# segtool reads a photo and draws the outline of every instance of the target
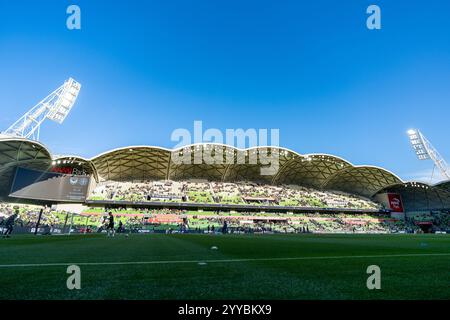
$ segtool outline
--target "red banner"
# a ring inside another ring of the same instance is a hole
[[[404,212],[404,210],[402,200],[400,195],[398,194],[390,193],[388,194],[388,198],[390,209],[394,212]]]
[[[64,174],[72,174],[73,172],[73,168],[71,167],[55,167],[57,166],[53,167],[49,170],[52,172]]]
[[[169,223],[167,224],[174,223],[182,223],[183,221],[182,217],[180,215],[172,214],[158,214],[160,215],[155,215],[147,220],[150,223]]]

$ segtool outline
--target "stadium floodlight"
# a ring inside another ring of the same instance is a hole
[[[48,119],[60,124],[63,122],[72,108],[77,98],[82,85],[72,78],[70,78],[63,83],[64,84],[49,95],[37,104],[6,130],[2,133],[7,136],[26,138],[35,140],[39,140],[40,125],[47,119]]]
[[[434,164],[440,171],[443,177],[450,179],[450,169],[445,160],[420,131],[415,129],[411,129],[407,131],[410,141],[415,153],[419,160],[426,160],[431,159],[434,163]]]
[[[419,131],[411,129],[407,131],[410,141],[415,153],[419,160],[425,160],[430,159],[430,156],[421,135]]]

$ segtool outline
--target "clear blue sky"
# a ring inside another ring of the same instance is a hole
[[[202,120],[206,128],[279,128],[280,144],[302,153],[329,153],[343,157],[355,164],[380,165],[407,179],[428,175],[433,164],[415,159],[405,132],[412,127],[420,128],[446,158],[450,160],[449,122],[450,116],[450,2],[445,0],[391,1],[382,0],[248,1],[216,0],[106,1],[90,0],[18,1],[0,0],[0,130],[5,129],[31,107],[71,75],[83,84],[77,103],[62,126],[47,121],[41,131],[41,140],[56,154],[78,154],[89,157],[116,147],[141,144],[174,147],[169,135],[177,128],[192,129],[194,120]],[[371,4],[380,5],[382,12],[382,30],[372,32],[366,28],[366,7]],[[82,12],[82,30],[72,32],[66,28],[66,7],[71,4],[79,5]]]

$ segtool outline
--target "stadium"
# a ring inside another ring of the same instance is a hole
[[[286,319],[308,315],[336,317],[342,309],[344,316],[387,315],[424,312],[433,318],[445,313],[450,295],[450,161],[449,121],[450,81],[450,1],[370,1],[177,1],[0,1],[0,243],[0,308],[2,315],[59,316],[58,303],[73,316],[132,317],[142,312],[143,316],[190,319],[238,317]],[[352,307],[367,305],[361,313]]]
[[[1,189],[3,200],[8,203],[21,202],[66,208],[73,213],[88,215],[105,212],[105,208],[111,208],[126,216],[143,217],[155,222],[161,219],[169,222],[167,215],[147,214],[151,210],[176,210],[196,216],[199,211],[217,218],[216,228],[222,226],[218,221],[238,215],[232,221],[236,227],[242,226],[240,220],[255,226],[264,221],[289,228],[293,232],[303,224],[295,215],[314,214],[321,215],[339,214],[350,222],[330,231],[343,232],[350,231],[352,226],[361,231],[376,231],[376,227],[385,232],[406,231],[398,226],[405,221],[409,222],[411,230],[436,231],[447,231],[448,223],[444,218],[450,208],[449,181],[432,186],[415,182],[405,182],[387,170],[371,166],[356,166],[345,160],[334,156],[322,154],[301,155],[293,151],[281,148],[271,148],[270,152],[278,153],[280,164],[278,172],[272,176],[264,176],[259,174],[260,164],[175,164],[170,161],[172,153],[188,153],[190,158],[195,152],[221,148],[222,154],[232,153],[235,158],[241,153],[248,157],[248,153],[258,153],[259,149],[240,150],[229,146],[205,144],[188,146],[175,150],[146,146],[131,146],[106,152],[90,159],[74,156],[55,156],[41,143],[27,139],[13,138],[2,138],[0,144],[2,153]],[[70,178],[86,181],[79,192],[70,189],[71,183]],[[383,219],[386,227],[391,222],[390,228],[382,230],[382,224],[371,229],[373,223],[376,218]],[[175,230],[185,215],[180,213],[173,217]],[[49,185],[57,176],[63,180],[55,188]],[[328,231],[319,221],[317,231]],[[371,217],[364,220],[364,215]]]
[[[34,299],[44,294],[47,298],[96,299],[100,298],[195,299],[199,296],[208,299],[299,299],[356,299],[397,299],[402,286],[412,287],[401,298],[424,298],[423,291],[433,298],[448,298],[448,287],[441,287],[446,275],[440,272],[448,261],[448,233],[450,229],[450,180],[435,185],[403,180],[389,170],[369,165],[356,165],[342,158],[327,154],[303,154],[281,147],[258,147],[242,149],[220,144],[202,143],[172,149],[150,146],[128,146],[107,151],[88,159],[75,155],[56,155],[34,136],[46,118],[62,123],[76,101],[81,85],[71,78],[1,134],[0,141],[0,208],[3,232],[7,234],[9,218],[16,213],[13,236],[1,245],[3,285],[11,279],[27,278],[28,282],[0,295],[4,299]],[[69,292],[57,285],[56,271],[74,262],[96,274],[87,280],[87,290]],[[376,263],[386,268],[391,286],[382,293],[372,293],[358,283],[363,266]],[[260,175],[266,163],[250,160],[260,153],[276,156],[280,167],[271,175]],[[117,286],[107,289],[100,279],[112,269],[118,274],[116,282],[127,281],[128,288]],[[197,163],[194,158],[199,153],[224,157],[216,163]],[[197,282],[197,286],[174,290],[179,277]],[[112,230],[112,241],[107,224],[109,211],[121,226]],[[428,271],[419,280],[410,281],[415,273],[425,267]],[[141,277],[148,286],[143,290],[140,283],[129,283],[132,277]],[[42,280],[53,285],[50,292],[37,287]],[[233,280],[222,287],[210,280],[215,278]],[[48,268],[48,272],[36,276],[34,268]],[[182,163],[173,160],[181,155],[186,160]],[[337,289],[345,283],[350,286],[344,290]],[[245,289],[238,289],[238,283],[244,284]]]

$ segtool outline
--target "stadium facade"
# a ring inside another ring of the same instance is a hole
[[[33,140],[2,136],[0,140],[0,197],[8,200],[17,168],[24,168],[47,172],[71,173],[80,172],[91,177],[91,183],[95,184],[104,181],[181,180],[197,179],[226,182],[245,181],[275,185],[297,185],[322,190],[343,192],[367,198],[382,203],[388,201],[385,195],[394,194],[401,196],[403,211],[408,212],[419,211],[448,210],[450,206],[450,180],[434,185],[404,181],[388,170],[379,167],[355,165],[346,160],[336,156],[325,154],[301,154],[285,148],[271,147],[263,147],[270,153],[277,153],[280,167],[274,175],[261,175],[260,170],[263,165],[260,161],[253,163],[249,161],[217,164],[196,163],[194,156],[195,152],[219,150],[223,156],[242,157],[248,159],[253,154],[261,152],[262,148],[238,149],[230,146],[204,143],[191,145],[174,150],[159,147],[147,146],[130,146],[105,152],[89,159],[78,156],[54,156],[49,149],[41,143]],[[172,160],[175,155],[188,154],[192,161],[181,164]]]

